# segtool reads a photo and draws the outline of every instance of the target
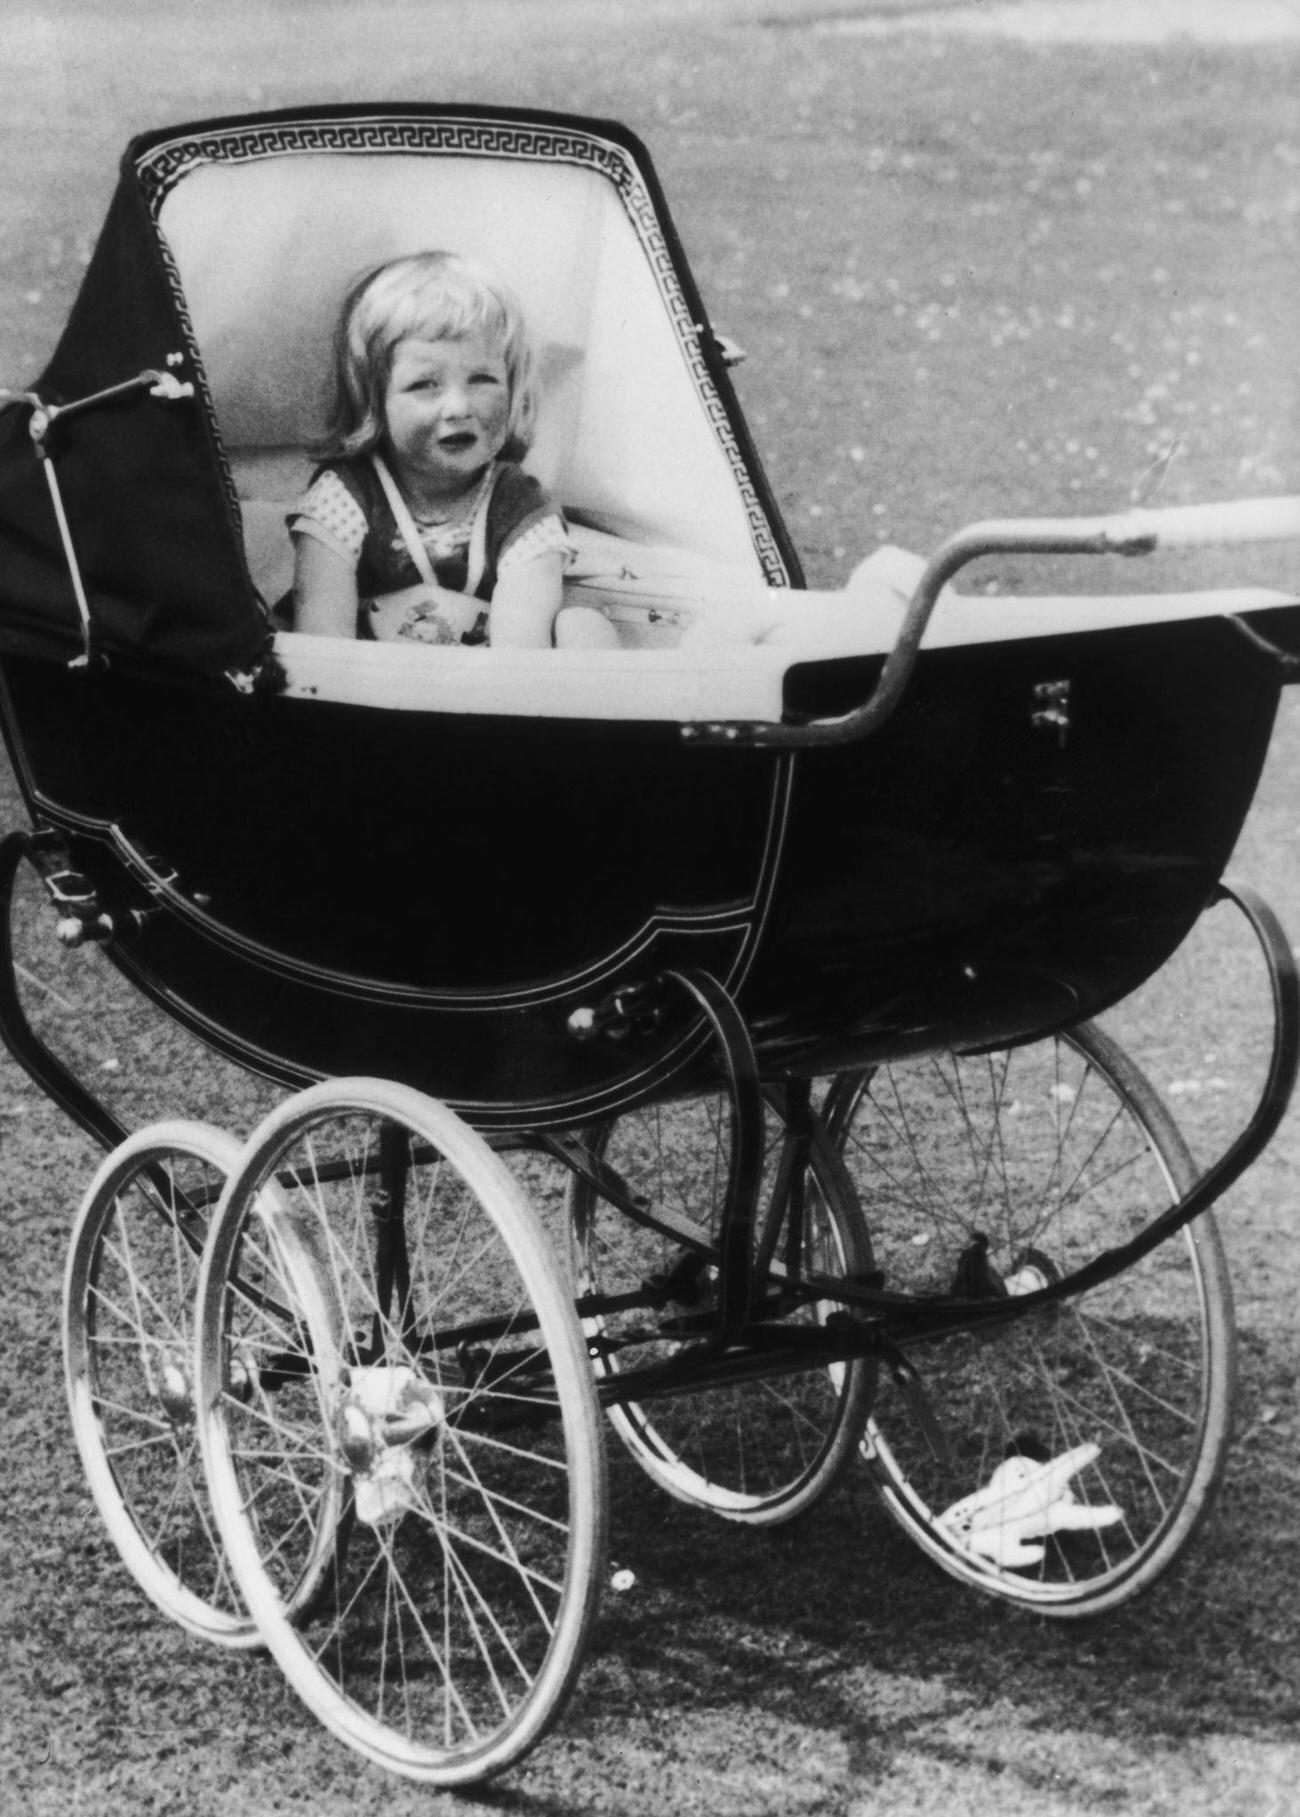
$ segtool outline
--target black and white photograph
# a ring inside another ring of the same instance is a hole
[[[1288,1817],[1300,1782],[1300,58],[1300,0],[9,0],[0,27],[0,1031],[0,1809],[42,1817]]]

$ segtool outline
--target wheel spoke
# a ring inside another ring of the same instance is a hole
[[[192,1230],[195,1205],[213,1205],[240,1150],[234,1140],[203,1124],[175,1122],[152,1126],[127,1139],[105,1161],[86,1195],[74,1230],[65,1285],[64,1330],[67,1380],[74,1431],[95,1499],[121,1557],[147,1595],[162,1611],[197,1635],[231,1646],[254,1645],[258,1634],[235,1590],[212,1520],[194,1422],[192,1339],[198,1260]]]
[[[289,1680],[338,1737],[387,1768],[433,1784],[465,1784],[497,1770],[533,1745],[558,1714],[575,1675],[595,1603],[605,1513],[598,1410],[570,1293],[518,1188],[485,1144],[442,1107],[400,1086],[343,1080],[292,1099],[254,1135],[214,1230],[201,1286],[200,1407],[221,1410],[201,1427],[218,1519],[240,1586]],[[288,1621],[282,1595],[318,1542],[314,1508],[331,1498],[346,1505],[331,1552],[330,1590]],[[249,1395],[236,1364],[252,1334],[261,1366],[258,1391]],[[264,1298],[289,1316],[267,1322],[257,1303]]]
[[[954,1454],[938,1464],[899,1399],[884,1394],[864,1447],[891,1514],[945,1570],[988,1591],[1060,1615],[1086,1614],[1126,1599],[1174,1560],[1202,1517],[1223,1470],[1234,1372],[1233,1328],[1226,1268],[1212,1220],[1204,1215],[1124,1274],[1064,1303],[1039,1308],[1004,1326],[916,1346],[912,1359]],[[1145,1080],[1108,1038],[1085,1026],[1053,1041],[969,1060],[943,1055],[895,1065],[834,1085],[826,1110],[860,1197],[887,1286],[909,1292],[998,1291],[999,1277],[1019,1290],[1067,1275],[1138,1232],[1192,1184],[1195,1170],[1173,1123]],[[956,1511],[982,1496],[968,1539]],[[1034,1503],[1034,1484],[1056,1483],[1051,1507]],[[987,1256],[987,1278],[969,1275],[970,1258]]]
[[[682,1244],[634,1222],[604,1201],[589,1180],[574,1174],[568,1195],[575,1272],[584,1303],[594,1307],[585,1323],[599,1376],[672,1362],[694,1338],[673,1333],[672,1320],[708,1307],[717,1271],[721,1218],[731,1173],[730,1115],[727,1097],[714,1094],[634,1111],[589,1134],[593,1153],[653,1210],[664,1209],[697,1232],[703,1267]],[[861,1360],[776,1378],[734,1382],[676,1397],[611,1405],[609,1421],[634,1458],[669,1494],[732,1519],[765,1524],[792,1518],[831,1486],[856,1449],[874,1385],[873,1365]],[[755,1227],[757,1253],[785,1264],[785,1230],[798,1166],[803,1164],[801,1268],[824,1277],[868,1272],[872,1264],[864,1227],[846,1177],[819,1133],[801,1164],[778,1104],[765,1109],[764,1162]],[[626,1309],[599,1310],[601,1300],[642,1290],[653,1301],[655,1284],[672,1281],[680,1299]],[[805,1303],[785,1315],[800,1323],[819,1322],[834,1308]]]

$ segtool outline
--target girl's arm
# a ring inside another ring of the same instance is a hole
[[[294,579],[295,629],[308,634],[355,638],[357,627],[358,596],[355,566],[314,534],[295,534],[295,570]]]
[[[312,534],[299,534],[295,539],[295,630],[309,634],[355,639],[360,601],[356,580],[356,569],[343,555]],[[397,622],[413,607],[425,607],[432,613],[443,607],[454,639],[469,627],[482,610],[482,604],[459,593],[421,582],[377,597],[373,603],[384,618]]]
[[[562,602],[563,553],[548,550],[526,560],[508,564],[498,575],[491,603],[488,628],[489,642],[493,647],[518,648],[547,648],[551,647],[553,626]]]

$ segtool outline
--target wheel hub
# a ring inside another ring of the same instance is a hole
[[[172,1351],[164,1355],[158,1377],[157,1398],[166,1417],[176,1427],[193,1425],[195,1406],[192,1379],[187,1360]]]
[[[445,1423],[445,1409],[441,1393],[407,1364],[352,1367],[335,1415],[335,1434],[340,1452],[353,1476],[357,1517],[373,1527],[391,1526],[419,1505],[424,1469],[420,1442],[429,1439]]]

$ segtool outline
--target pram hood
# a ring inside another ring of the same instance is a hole
[[[310,447],[323,431],[332,329],[344,290],[359,270],[400,253],[443,245],[491,263],[522,296],[539,350],[544,389],[539,434],[528,464],[581,522],[643,542],[668,543],[776,585],[799,584],[798,571],[645,150],[625,128],[609,122],[508,109],[403,103],[302,109],[221,119],[144,134],[128,147],[106,221],[61,341],[33,389],[45,403],[70,402],[154,368],[195,386],[193,400],[167,401],[144,392],[55,424],[48,442],[100,649],[209,674],[254,668],[268,644],[268,608],[289,574],[285,514],[311,469]],[[27,408],[0,411],[0,651],[68,657],[83,637],[50,493],[32,447]]]

